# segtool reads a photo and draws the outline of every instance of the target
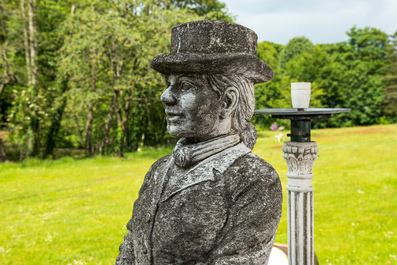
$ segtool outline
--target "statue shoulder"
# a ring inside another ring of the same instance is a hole
[[[275,169],[267,162],[258,156],[250,152],[243,156],[237,159],[228,169],[225,173],[229,182],[228,186],[229,186],[233,196],[238,196],[241,192],[245,192],[249,190],[255,191],[259,194],[264,192],[279,193],[281,194],[281,182],[277,173]]]
[[[265,176],[269,177],[276,178],[278,179],[278,175],[276,171],[271,164],[266,161],[257,155],[251,152],[250,152],[235,161],[232,166],[235,167],[239,167],[239,172],[244,175],[248,175]]]
[[[172,153],[169,154],[159,159],[151,165],[150,169],[148,171],[145,176],[144,182],[142,187],[143,187],[149,182],[152,177],[152,176],[156,171],[160,170],[160,171],[165,169],[167,166],[172,156]]]
[[[150,168],[149,172],[150,172],[157,169],[157,168],[161,167],[168,162],[169,162],[169,161],[172,157],[172,153],[171,153],[167,155],[163,157],[162,157],[155,162],[154,162]]]

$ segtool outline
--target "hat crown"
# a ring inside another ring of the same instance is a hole
[[[258,57],[256,56],[257,46],[257,36],[254,31],[240,25],[223,21],[203,20],[182,24],[172,28],[171,49],[170,53],[157,56],[150,61],[150,67],[159,72],[165,75],[176,74],[200,74],[223,75],[238,75],[252,81],[254,84],[268,81],[273,78],[273,72],[269,66]]]
[[[257,36],[255,32],[243,26],[225,21],[206,20],[202,21],[195,21],[179,25],[172,28],[171,45],[171,54],[184,53],[184,54],[195,53],[211,54],[228,53],[242,53],[256,55],[257,45]]]

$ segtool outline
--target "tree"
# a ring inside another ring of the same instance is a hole
[[[330,56],[323,51],[320,46],[316,45],[313,49],[309,51],[303,52],[298,56],[296,56],[290,60],[286,67],[285,74],[289,76],[290,80],[290,83],[295,82],[311,82],[311,94],[310,107],[313,108],[320,107],[324,107],[323,101],[325,94],[324,90],[325,88],[325,80],[327,77],[325,73],[324,73],[331,62]]]
[[[378,29],[370,28],[358,29],[354,27],[348,33],[349,41],[335,44],[314,46],[309,40],[303,37],[291,39],[278,55],[276,46],[259,44],[258,56],[270,63],[276,76],[270,83],[256,85],[256,93],[257,107],[276,108],[290,107],[290,82],[312,82],[312,88],[311,107],[351,108],[350,113],[337,115],[332,119],[313,122],[315,128],[322,127],[333,127],[375,124],[379,123],[381,115],[380,109],[383,98],[382,90],[384,85],[379,78],[384,75],[383,68],[386,58],[386,50],[388,46],[387,35]],[[278,58],[280,68],[274,67],[275,58]],[[265,124],[269,125],[271,120],[267,118]]]
[[[142,135],[157,138],[164,133],[164,126],[159,130],[157,126],[159,120],[164,120],[164,114],[157,111],[161,105],[159,98],[164,85],[161,76],[148,68],[149,60],[159,54],[168,52],[170,28],[185,21],[200,19],[196,16],[184,11],[162,9],[155,5],[145,6],[143,2],[139,6],[127,5],[118,5],[114,2],[108,2],[107,7],[102,2],[102,8],[97,8],[93,1],[92,5],[78,6],[75,15],[63,23],[62,30],[70,33],[65,36],[65,43],[61,50],[60,72],[69,75],[71,89],[68,93],[70,98],[68,109],[72,109],[79,124],[86,121],[84,146],[89,154],[100,148],[104,149],[111,141],[118,156],[122,157],[125,149],[130,151],[137,148],[136,142],[141,141]],[[78,116],[76,109],[74,104],[83,104]],[[134,120],[138,121],[137,127]]]
[[[7,14],[9,14],[8,9],[5,2],[2,0],[0,2],[0,70],[2,70],[2,74],[0,76],[0,102],[4,102],[2,96],[7,86],[14,83],[16,78],[15,76],[13,64],[10,60],[9,55],[10,51],[8,31],[7,22],[8,19]],[[2,162],[7,160],[7,157],[3,147],[3,143],[0,137],[0,161]],[[4,109],[0,107],[0,123],[3,121]]]
[[[31,95],[29,109],[30,107],[30,123],[28,135],[31,142],[31,150],[29,147],[27,155],[30,155],[30,151],[33,156],[37,156],[39,154],[40,146],[40,121],[38,110],[39,112],[39,97],[38,76],[39,72],[38,67],[38,43],[37,32],[36,9],[36,0],[28,0],[27,4],[28,6],[28,15],[26,18],[25,4],[24,0],[21,0],[21,14],[23,23],[24,41],[28,82],[28,89]]]
[[[171,0],[172,6],[173,6],[179,9],[185,9],[189,10],[193,12],[199,16],[203,16],[207,19],[217,20],[221,20],[233,22],[236,18],[227,11],[226,4],[217,0]]]
[[[349,126],[356,125],[363,125],[378,124],[381,114],[381,106],[383,98],[382,92],[384,84],[379,79],[382,74],[382,69],[384,65],[386,57],[386,52],[388,45],[388,35],[378,29],[367,27],[361,30],[354,27],[347,33],[350,38],[347,45],[342,47],[345,55],[342,59],[339,55],[336,61],[343,62],[345,66],[345,70],[343,78],[344,82],[346,99],[344,107],[349,107],[352,109],[348,115],[346,115],[344,124]]]
[[[385,76],[381,79],[387,83],[383,90],[384,99],[382,105],[382,111],[384,115],[395,118],[397,115],[397,30],[391,37],[391,41],[387,51],[387,56],[386,63],[383,69],[385,72]]]
[[[323,101],[326,106],[336,108],[340,107],[347,108],[351,108],[350,113],[337,115],[332,119],[325,121],[316,121],[317,126],[324,127],[351,126],[377,124],[381,116],[380,110],[383,97],[382,93],[383,85],[379,77],[383,75],[382,68],[385,62],[387,45],[387,35],[378,29],[368,27],[363,29],[358,29],[354,26],[347,34],[349,38],[348,42],[343,42],[331,45],[323,45],[322,48],[332,57],[332,63],[327,66],[327,75],[323,76],[326,93]]]
[[[73,1],[0,0],[0,98],[1,106],[0,119],[6,122],[10,131],[8,139],[19,151],[21,160],[29,156],[51,157],[55,147],[66,147],[85,148],[88,154],[102,150],[109,152],[115,152],[122,157],[124,150],[133,151],[143,142],[150,145],[162,142],[165,135],[165,118],[159,98],[164,87],[161,75],[149,69],[148,63],[154,56],[168,52],[170,30],[172,26],[194,20],[216,18],[232,20],[223,3],[216,1],[185,1],[157,0],[133,1],[127,0],[117,1],[107,0],[103,1],[91,0]]]
[[[0,3],[0,62],[1,64],[0,69],[2,69],[2,74],[0,77],[0,100],[7,85],[11,84],[15,82],[15,76],[13,67],[8,55],[10,51],[8,36],[6,21],[7,19],[7,15],[5,3],[1,0]]]
[[[388,45],[388,35],[380,30],[375,28],[367,27],[363,29],[358,29],[354,26],[347,34],[350,38],[348,42],[349,46],[351,50],[349,54],[352,56],[350,59],[362,61],[366,63],[369,68],[367,73],[373,75],[376,74],[381,74],[383,65],[386,58],[386,54]]]
[[[256,102],[255,109],[272,108],[285,108],[290,107],[288,92],[289,80],[287,76],[282,74],[279,61],[280,53],[284,46],[266,41],[258,44],[257,56],[269,65],[273,71],[274,75],[273,79],[268,82],[255,85],[255,100]],[[277,120],[268,116],[259,115],[253,117],[253,122],[257,125],[268,128],[268,127]]]
[[[322,85],[322,81],[319,76],[321,71],[328,61],[327,54],[317,46],[309,52],[302,51],[291,57],[283,70],[280,62],[282,53],[288,47],[284,47],[266,42],[258,44],[258,56],[270,65],[274,72],[274,78],[271,82],[256,85],[256,103],[257,108],[292,108],[291,102],[290,89],[292,82],[312,82],[312,94],[310,107],[320,107],[324,92]],[[262,125],[270,126],[270,124],[276,122],[287,126],[288,122],[265,117],[266,118],[257,118],[254,120]],[[292,39],[289,43],[293,44]],[[289,48],[293,48],[292,44]]]
[[[303,52],[308,52],[314,49],[314,46],[310,40],[305,37],[295,37],[289,41],[282,51],[281,51],[279,60],[281,69],[285,69],[289,61]]]
[[[45,1],[12,1],[2,0],[7,12],[5,18],[5,27],[7,34],[7,41],[9,49],[7,55],[14,74],[14,82],[8,86],[7,97],[11,104],[5,104],[5,111],[7,115],[7,128],[13,132],[9,134],[10,141],[20,150],[20,159],[32,155],[38,156],[41,151],[40,147],[45,143],[45,136],[52,116],[52,105],[54,97],[54,82],[56,78],[56,66],[54,53],[60,47],[58,37],[54,32],[54,28],[58,25],[64,14],[66,1],[53,2]]]

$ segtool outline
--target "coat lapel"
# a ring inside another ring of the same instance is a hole
[[[168,174],[168,172],[174,163],[174,160],[171,154],[169,157],[159,169],[155,171],[153,176],[154,184],[154,193],[152,197],[153,206],[154,205],[156,205],[160,200],[160,198],[167,182]]]
[[[214,174],[214,170],[215,170],[222,174],[233,164],[235,160],[243,156],[251,151],[251,150],[242,143],[226,149],[221,152],[207,158],[203,160],[186,172],[184,172],[179,176],[177,176],[179,180],[177,184],[170,188],[170,192],[165,193],[161,200],[163,202],[167,200],[175,194],[194,185],[207,181],[213,181],[215,178]]]

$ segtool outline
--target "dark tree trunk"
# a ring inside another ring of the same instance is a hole
[[[37,156],[40,151],[40,126],[37,107],[38,103],[38,93],[39,95],[38,86],[38,61],[37,54],[38,56],[37,35],[36,18],[35,14],[36,4],[36,0],[28,0],[28,6],[29,28],[29,40],[30,56],[31,84],[33,91],[32,99],[35,105],[32,110],[31,121],[31,128],[34,134],[33,139],[33,146],[32,155]]]
[[[92,153],[92,131],[93,113],[94,100],[92,99],[91,99],[88,106],[87,115],[87,119],[85,128],[86,134],[86,142],[85,140],[86,148],[86,152],[89,157]]]
[[[128,121],[129,113],[131,106],[132,99],[131,94],[131,90],[128,90],[127,93],[127,98],[124,105],[123,104],[124,110],[124,116],[122,121],[122,125],[124,129],[124,132],[125,146],[128,151],[130,149],[130,145],[128,139],[130,139],[130,134],[128,126]]]
[[[125,108],[125,104],[124,100],[123,95],[121,95],[120,91],[116,90],[114,90],[116,95],[117,109],[118,118],[118,122],[122,129],[124,136],[126,133],[126,126],[125,118],[126,120]],[[122,114],[123,110],[124,112],[124,117]],[[117,101],[120,100],[120,102]]]
[[[0,140],[0,162],[4,162],[7,161],[7,157],[5,152],[3,148],[3,145],[1,137]]]
[[[117,122],[118,127],[117,130],[117,137],[116,142],[117,146],[116,148],[117,150],[116,155],[119,157],[124,157],[123,150],[124,150],[126,131],[126,124],[124,121],[123,116],[124,106],[125,108],[123,93],[119,90],[115,88],[115,86],[122,73],[124,69],[124,58],[120,58],[117,53],[114,39],[112,39],[111,46],[111,52],[109,56],[111,62],[110,66],[110,70],[114,72],[113,83],[114,98],[115,102]],[[120,134],[120,127],[122,132]],[[126,114],[124,113],[124,119]]]
[[[6,84],[1,83],[0,86],[0,99],[1,97],[1,96],[6,86]]]
[[[56,138],[61,127],[61,124],[63,115],[67,102],[67,101],[66,97],[63,97],[61,102],[59,106],[57,108],[54,114],[52,121],[52,123],[47,135],[46,147],[45,152],[43,157],[45,158],[48,157],[53,156],[53,152],[56,145]],[[68,89],[68,81],[66,78],[62,83],[61,93],[64,94]]]
[[[119,91],[115,90],[114,89],[115,95],[116,105],[117,109],[116,110],[116,115],[117,119],[118,127],[120,126],[122,130],[122,135],[120,140],[119,137],[119,132],[117,132],[117,154],[115,154],[119,157],[124,157],[123,152],[124,146],[124,142],[125,136],[124,131],[125,131],[122,124],[122,112],[121,114],[122,105],[121,107],[118,101],[118,98],[120,95]]]
[[[106,153],[108,144],[109,144],[109,133],[111,125],[113,118],[116,101],[116,96],[115,94],[112,98],[110,105],[109,111],[107,117],[107,121],[105,127],[101,148],[102,155]]]
[[[21,0],[21,10],[23,25],[24,42],[25,54],[26,66],[27,70],[28,84],[31,84],[31,63],[29,45],[28,27],[27,24],[25,10],[25,5],[24,0]]]
[[[54,119],[53,117],[52,123],[47,136],[46,147],[45,153],[44,154],[44,158],[49,156],[53,156],[53,152],[56,145],[56,141],[55,141],[61,126],[61,123],[63,115],[67,102],[67,101],[66,97],[63,97],[60,105],[59,105],[54,114]],[[61,95],[63,96],[64,94],[68,89],[68,77],[62,79],[61,86]],[[71,8],[71,16],[73,16],[76,9],[76,5],[73,4]]]
[[[38,156],[40,152],[40,125],[38,117],[34,114],[31,119],[31,123],[30,125],[34,135],[33,136],[33,149],[31,155],[34,156]]]
[[[37,34],[36,17],[35,11],[36,7],[36,0],[28,0],[28,4],[29,24],[29,39],[30,51],[31,73],[31,82],[34,87],[37,88],[38,82],[38,61],[37,57],[38,53]]]
[[[90,101],[88,105],[87,114],[87,119],[85,128],[86,134],[86,139],[85,143],[86,147],[86,153],[89,157],[92,153],[92,131],[93,113],[93,109],[95,101],[94,99],[90,99]],[[94,93],[96,90],[96,52],[93,53],[93,58],[91,68],[91,80],[90,84],[91,88],[91,92]]]

